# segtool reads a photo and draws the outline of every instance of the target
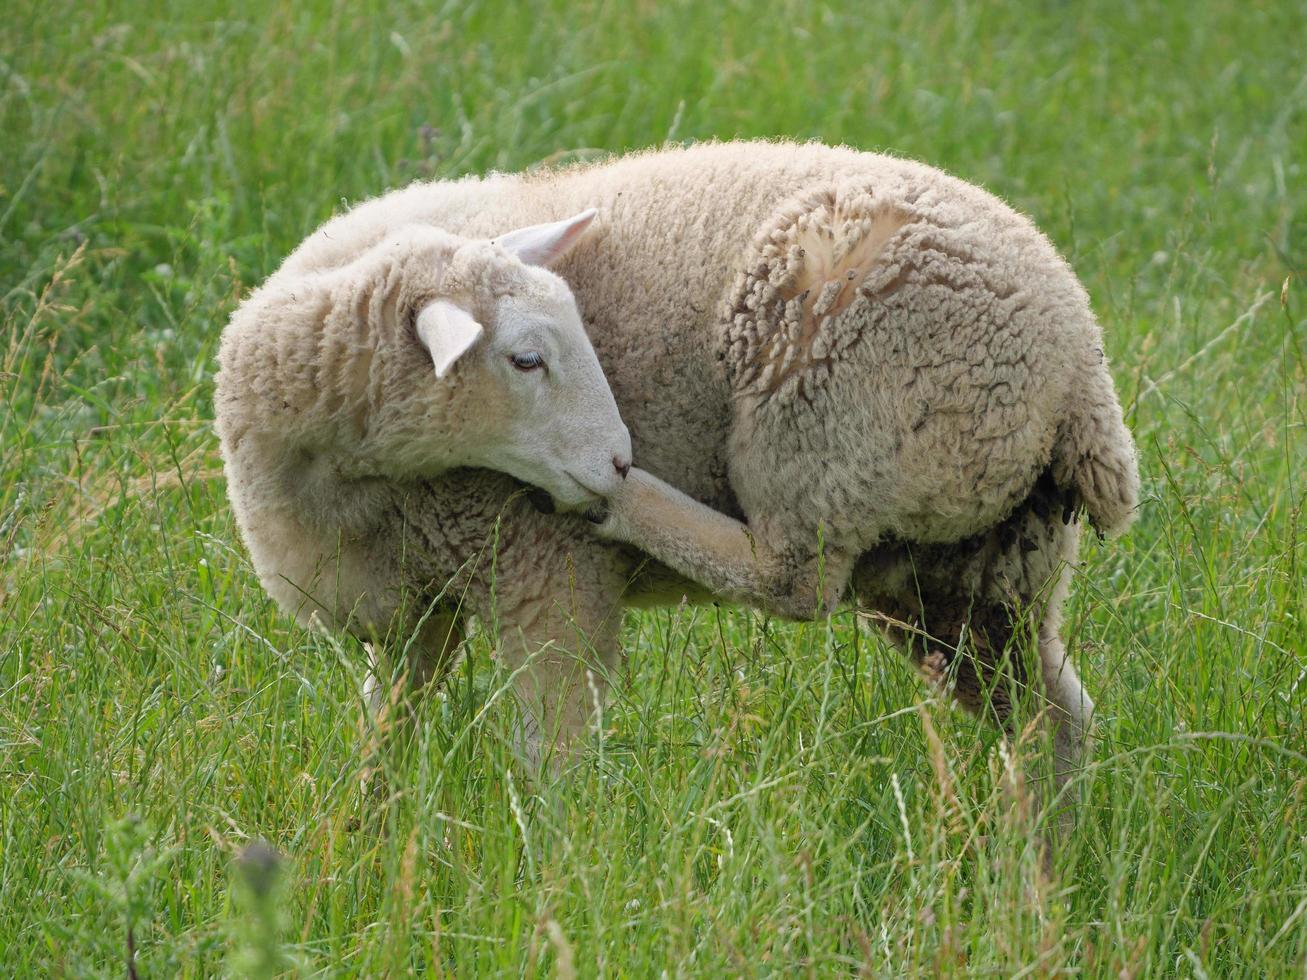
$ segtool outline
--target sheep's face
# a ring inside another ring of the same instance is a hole
[[[457,362],[458,386],[466,402],[460,427],[461,463],[503,471],[546,492],[564,509],[581,509],[615,493],[631,463],[631,443],[606,378],[583,327],[573,295],[561,278],[538,266],[558,258],[590,222],[593,211],[567,221],[521,230],[496,241],[504,250],[480,250],[477,260],[499,265],[480,280],[495,287],[463,300],[437,299],[418,313],[417,333],[430,352],[438,377],[443,377]]]
[[[550,292],[533,290],[530,296],[508,295],[497,304],[495,324],[486,343],[483,358],[487,390],[508,407],[508,424],[499,438],[489,437],[482,443],[480,464],[499,469],[548,492],[562,508],[579,508],[615,493],[631,462],[631,442],[604,374],[585,332],[573,298],[558,279]]]

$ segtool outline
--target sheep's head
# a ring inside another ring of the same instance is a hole
[[[614,493],[631,465],[631,444],[608,383],[584,328],[572,293],[563,280],[545,268],[566,253],[583,235],[596,214],[592,209],[562,221],[519,229],[489,242],[469,240],[452,253],[441,295],[415,311],[416,335],[429,352],[437,380],[456,385],[461,393],[455,441],[460,445],[459,464],[497,469],[545,491],[564,509],[580,509]]]

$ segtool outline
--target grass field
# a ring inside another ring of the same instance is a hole
[[[1307,81],[1304,4],[1118,2],[1001,4],[455,3],[301,1],[235,16],[220,3],[90,4],[21,0],[0,19],[0,967],[9,976],[125,976],[130,938],[141,978],[232,974],[620,976],[902,974],[1277,977],[1307,972],[1307,280]],[[389,753],[389,798],[363,799],[358,778],[370,736],[362,710],[360,649],[297,629],[265,599],[234,534],[209,419],[217,336],[236,300],[335,207],[410,181],[679,141],[764,135],[815,138],[922,158],[986,186],[1036,218],[1090,288],[1141,455],[1146,497],[1138,525],[1120,542],[1089,544],[1068,619],[1069,647],[1100,708],[1079,827],[1047,877],[1030,842],[1035,814],[1019,777],[1030,746],[1007,750],[987,728],[935,701],[897,656],[848,613],[817,625],[780,625],[748,611],[684,607],[629,617],[624,633],[632,658],[587,761],[570,779],[538,789],[510,761],[511,708],[481,631],[445,693],[424,706],[413,746]],[[274,871],[257,859],[243,889],[235,855],[260,836],[283,855]]]

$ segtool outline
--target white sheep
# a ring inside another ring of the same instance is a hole
[[[615,667],[621,607],[709,593],[799,618],[814,615],[847,598],[881,614],[920,668],[976,711],[988,704],[1007,726],[1016,689],[1033,685],[1047,698],[1060,782],[1084,755],[1092,709],[1058,637],[1059,612],[1076,552],[1080,512],[1104,532],[1124,528],[1137,505],[1137,469],[1086,295],[1067,265],[1032,224],[990,194],[922,164],[843,148],[753,141],[653,152],[560,171],[419,184],[365,203],[310,235],[282,269],[288,274],[340,268],[396,230],[415,223],[477,238],[595,206],[601,212],[594,231],[554,267],[571,287],[632,438],[639,466],[612,496],[600,534],[641,550],[603,543],[576,517],[546,518],[509,499],[514,485],[500,476],[464,473],[420,485],[387,484],[395,508],[378,547],[407,559],[400,580],[421,596],[451,579],[474,612],[496,615],[503,655],[521,665],[519,686],[545,745],[570,740],[585,723],[593,699],[580,667]],[[433,663],[445,661],[461,615],[441,606],[438,630],[416,644]],[[1037,637],[1040,675],[1036,681],[1009,641],[1028,634]],[[471,561],[492,538],[497,548],[492,589],[489,563]]]
[[[310,272],[280,270],[239,306],[222,337],[215,400],[217,424],[233,510],[263,585],[281,605],[303,622],[352,630],[367,639],[439,626],[422,622],[424,610],[405,607],[400,551],[389,549],[394,490],[465,467],[492,467],[542,488],[566,507],[583,507],[611,494],[630,467],[630,439],[565,283],[540,266],[555,261],[579,240],[595,215],[589,210],[564,221],[517,230],[490,244],[419,225],[401,227],[338,267]]]

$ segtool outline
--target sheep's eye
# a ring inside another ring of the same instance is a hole
[[[542,356],[538,353],[533,351],[524,353],[514,354],[510,356],[510,360],[514,367],[521,371],[531,371],[543,367],[545,362]]]

